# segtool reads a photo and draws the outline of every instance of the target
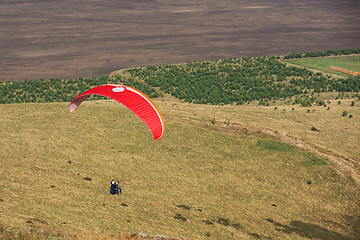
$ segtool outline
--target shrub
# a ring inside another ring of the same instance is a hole
[[[217,222],[220,224],[224,225],[225,226],[229,226],[230,224],[230,223],[229,219],[223,218],[218,218]]]
[[[189,206],[183,205],[177,205],[178,208],[182,208],[186,210],[190,210],[191,208]]]
[[[265,219],[265,220],[271,223],[274,223],[274,220],[270,218],[269,218]]]
[[[179,214],[177,214],[174,216],[174,220],[175,219],[183,221],[187,221],[187,219]]]
[[[213,222],[209,220],[203,220],[204,223],[208,225],[213,225]]]
[[[256,239],[261,239],[261,236],[259,234],[255,233],[250,233],[249,235]]]
[[[313,127],[311,129],[312,131],[316,131],[319,132],[319,130],[317,128]]]
[[[232,226],[233,227],[237,229],[239,229],[243,227],[238,223],[233,223]]]

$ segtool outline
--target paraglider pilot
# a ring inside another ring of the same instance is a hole
[[[117,194],[121,193],[121,188],[119,187],[117,182],[115,182],[112,178],[110,190],[110,194],[115,194],[119,195]]]

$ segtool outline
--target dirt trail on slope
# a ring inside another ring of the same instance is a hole
[[[313,152],[319,156],[327,159],[333,163],[336,170],[342,175],[351,177],[360,187],[360,162],[354,159],[336,151],[330,149],[324,146],[299,139],[286,134],[277,133],[271,130],[257,130],[269,135],[276,137],[283,142],[289,143],[294,146],[309,150],[309,151]]]

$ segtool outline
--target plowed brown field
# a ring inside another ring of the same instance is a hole
[[[213,1],[197,0],[166,1],[146,0],[133,1],[117,0],[95,0],[91,1],[83,0],[72,1],[68,0],[54,1],[36,0],[0,1],[0,81],[47,78],[69,78],[98,76],[119,69],[138,66],[223,58],[252,56],[275,55],[298,51],[302,52],[346,48],[360,48],[360,2],[356,0],[321,0],[317,1],[305,0],[281,0],[277,1],[259,0],[228,1],[222,0]]]

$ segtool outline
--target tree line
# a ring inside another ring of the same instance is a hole
[[[164,92],[189,102],[203,104],[240,104],[257,100],[263,103],[272,100],[286,99],[297,96],[296,103],[312,104],[316,99],[316,97],[308,97],[325,92],[360,92],[360,84],[359,77],[350,77],[346,79],[336,79],[328,75],[325,76],[320,73],[315,73],[306,69],[292,66],[286,66],[286,64],[278,61],[276,57],[257,57],[255,58],[229,59],[200,62],[191,62],[184,65],[173,65],[151,66],[128,70],[133,78],[143,81],[153,87],[157,87]]]
[[[159,97],[160,93],[153,88],[141,82],[130,79],[126,79],[120,76],[111,77],[107,76],[103,76],[95,78],[60,79],[51,79],[47,81],[43,79],[39,80],[27,80],[16,82],[8,82],[0,85],[0,104],[19,103],[28,103],[32,102],[36,103],[47,102],[69,102],[78,95],[96,86],[107,84],[123,84],[138,89],[150,97]],[[106,99],[106,97],[93,95],[88,100]]]
[[[284,59],[302,58],[321,57],[328,56],[347,55],[356,54],[360,54],[360,49],[332,49],[334,50],[329,50],[322,52],[323,51],[318,51],[303,53],[290,53],[284,56]]]
[[[26,80],[18,82],[8,82],[0,85],[0,104],[36,102],[69,102],[77,95],[93,87],[104,84],[124,84],[138,89],[152,98],[161,96],[163,92],[190,103],[203,104],[244,104],[255,100],[265,105],[270,101],[290,99],[294,102],[307,106],[313,104],[320,93],[327,92],[351,92],[358,93],[360,89],[360,76],[337,79],[330,76],[312,72],[304,68],[292,66],[288,66],[284,63],[278,61],[278,57],[270,56],[271,57],[235,58],[197,62],[190,62],[179,65],[163,65],[142,67],[124,70],[121,75],[92,78],[36,80]],[[107,99],[101,96],[93,96],[89,99]]]

